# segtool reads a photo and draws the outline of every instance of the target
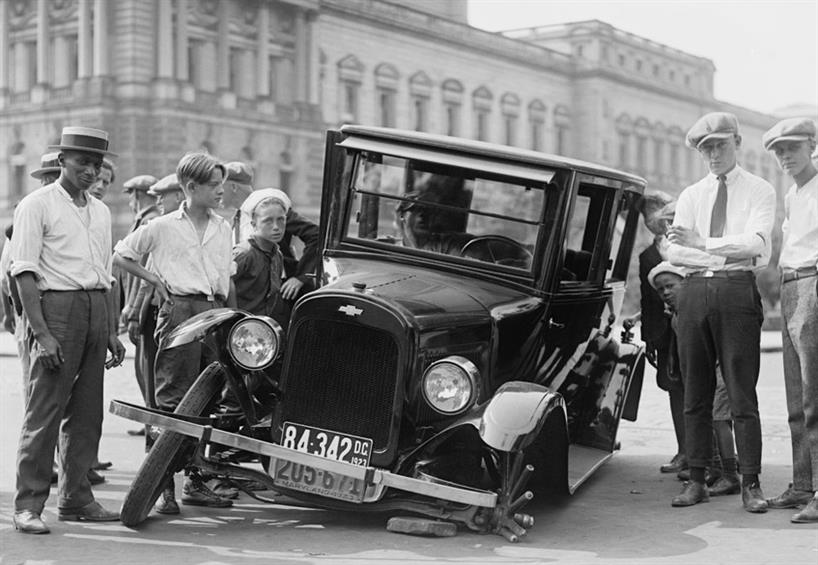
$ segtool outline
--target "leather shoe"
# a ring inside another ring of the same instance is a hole
[[[109,469],[114,464],[110,461],[102,462],[98,460],[97,460],[92,464],[91,469],[96,471]]]
[[[41,518],[40,514],[34,512],[29,510],[22,510],[14,513],[13,518],[13,527],[21,533],[34,534],[47,534],[51,531]]]
[[[93,469],[89,469],[87,473],[87,477],[91,485],[96,485],[104,483],[106,480],[104,476],[103,476]]]
[[[794,489],[791,482],[787,489],[780,495],[776,497],[767,499],[768,507],[774,509],[779,509],[796,508],[809,503],[813,497],[813,493],[809,491]]]
[[[180,509],[175,499],[175,493],[173,488],[166,488],[162,493],[155,507],[156,512],[165,515],[176,515],[180,514]]]
[[[732,475],[724,475],[717,479],[708,489],[709,495],[712,496],[718,496],[739,494],[741,491],[741,485],[739,477],[734,474]]]
[[[753,513],[765,513],[768,509],[768,504],[764,497],[759,483],[755,482],[748,485],[743,486],[741,490],[743,506],[746,511]]]
[[[793,523],[818,523],[818,496],[814,496],[808,503],[804,509],[792,516],[791,521]]]
[[[701,502],[709,502],[709,495],[708,490],[705,484],[694,481],[690,481],[685,484],[681,493],[673,498],[671,504],[675,507],[682,507],[691,506]]]
[[[232,506],[232,500],[226,499],[221,497],[212,491],[200,478],[187,480],[183,487],[183,494],[181,498],[182,505],[204,506],[218,508],[224,508]]]
[[[239,489],[232,485],[230,481],[217,478],[214,478],[206,483],[209,488],[217,495],[223,498],[232,499],[238,498],[239,494]]]
[[[58,519],[61,521],[84,521],[95,522],[118,521],[120,517],[119,513],[106,510],[97,501],[94,501],[82,507],[74,509],[70,509],[60,508],[58,512]]]
[[[669,462],[660,466],[660,473],[677,473],[683,470],[688,468],[688,463],[686,455],[681,453],[677,453]]]

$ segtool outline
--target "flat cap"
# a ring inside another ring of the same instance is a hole
[[[147,192],[151,186],[157,182],[157,179],[151,175],[138,175],[124,182],[123,187],[124,192],[129,193],[135,190]]]
[[[673,264],[668,261],[664,261],[652,268],[648,274],[648,282],[655,290],[656,286],[655,279],[659,274],[666,273],[674,274],[684,279],[687,273],[684,268]]]
[[[227,173],[225,181],[232,181],[241,184],[252,185],[254,173],[250,166],[240,161],[235,161],[223,164]]]
[[[803,141],[816,138],[816,126],[814,120],[807,118],[789,118],[781,121],[776,124],[762,136],[762,142],[765,150],[770,150],[777,143],[781,141]]]
[[[182,186],[179,182],[176,174],[172,173],[155,182],[155,183],[150,186],[148,193],[155,196],[161,194],[165,194],[177,190],[182,190]]]
[[[732,137],[738,134],[739,126],[737,117],[733,114],[725,112],[714,112],[706,114],[702,117],[691,127],[686,136],[686,145],[691,148],[697,149],[704,143],[711,139],[724,139]]]

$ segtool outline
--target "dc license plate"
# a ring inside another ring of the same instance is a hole
[[[372,439],[349,435],[304,425],[287,422],[283,424],[281,445],[287,448],[356,465],[365,466],[369,464],[372,448]],[[277,486],[327,497],[353,502],[362,502],[367,487],[361,480],[324,470],[284,460],[277,460],[274,469],[273,479]]]

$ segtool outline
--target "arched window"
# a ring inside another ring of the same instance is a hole
[[[378,110],[378,125],[385,127],[396,127],[396,98],[399,76],[399,72],[393,65],[386,63],[382,63],[375,68],[376,106]]]
[[[452,136],[456,136],[460,135],[461,112],[463,101],[464,86],[458,81],[453,79],[448,79],[443,82],[441,86],[444,110],[445,114],[445,127],[444,134]]]
[[[569,135],[571,127],[571,116],[568,107],[559,104],[554,111],[555,143],[556,153],[560,155],[569,155],[571,152],[569,148]]]
[[[409,87],[413,113],[412,120],[413,128],[417,131],[428,131],[428,112],[432,86],[432,82],[426,73],[420,71],[409,77]]]
[[[474,137],[479,140],[484,141],[488,141],[490,136],[489,126],[490,116],[492,107],[493,97],[492,93],[486,87],[481,86],[472,93],[472,100],[474,116]]]
[[[358,58],[353,55],[349,55],[338,61],[339,93],[339,118],[341,123],[355,123],[359,122],[359,103],[360,89],[363,77],[364,65]]]
[[[517,141],[518,120],[520,111],[520,101],[518,95],[511,93],[506,93],[502,96],[500,101],[504,127],[504,144],[511,146],[516,145]]]
[[[536,99],[528,105],[529,133],[529,146],[532,150],[539,151],[545,150],[543,145],[546,115],[546,107],[540,100]]]

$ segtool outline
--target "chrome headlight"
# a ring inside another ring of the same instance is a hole
[[[431,364],[424,373],[422,383],[422,388],[425,399],[436,411],[448,415],[453,415],[463,412],[476,401],[478,394],[478,370],[472,362],[462,356],[452,356],[437,361]]]
[[[261,316],[245,318],[233,326],[228,337],[228,350],[233,360],[244,369],[253,370],[260,370],[270,365],[277,357],[283,346],[283,331],[279,324],[270,318]]]

